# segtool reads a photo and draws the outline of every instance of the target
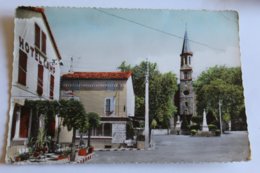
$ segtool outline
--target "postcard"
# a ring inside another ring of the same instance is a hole
[[[245,161],[251,159],[242,81],[239,40],[239,14],[235,11],[180,10],[162,9],[144,9],[33,7],[20,6],[16,10],[14,34],[13,68],[8,133],[6,151],[6,163],[17,165],[24,164],[67,164],[76,163],[81,164],[104,163],[177,163]]]

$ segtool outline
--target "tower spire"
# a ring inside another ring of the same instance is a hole
[[[183,43],[182,52],[181,54],[183,55],[184,54],[191,54],[192,56],[192,51],[190,49],[188,36],[187,29],[187,24],[185,24],[185,31]]]

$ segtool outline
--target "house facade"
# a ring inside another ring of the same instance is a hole
[[[101,118],[101,124],[98,128],[92,129],[91,139],[91,145],[97,148],[116,147],[120,146],[125,141],[126,137],[126,124],[130,117],[134,117],[135,103],[135,99],[132,81],[131,72],[71,72],[73,73],[63,74],[61,82],[61,99],[75,99],[80,100],[84,107],[87,112],[96,112]],[[72,132],[67,131],[66,127],[63,127],[60,134],[60,143],[71,143]],[[87,138],[87,134],[83,134],[83,138]],[[78,140],[80,135],[81,134],[77,134]]]
[[[24,148],[28,142],[32,132],[36,130],[34,125],[32,125],[32,120],[35,116],[30,108],[24,106],[26,100],[59,100],[60,96],[60,73],[61,57],[46,17],[42,8],[28,7],[19,7],[16,11],[14,34],[13,71],[12,78],[11,98],[10,111],[9,130],[7,144],[7,155],[11,156],[15,153]],[[38,127],[42,125],[39,121]],[[55,127],[51,128],[55,131]],[[52,126],[55,126],[54,122]],[[54,136],[55,132],[52,133]]]

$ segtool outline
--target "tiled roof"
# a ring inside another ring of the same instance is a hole
[[[131,75],[133,73],[129,72],[71,72],[73,73],[69,73],[62,75],[63,80],[64,79],[128,79]]]
[[[50,35],[51,40],[54,46],[56,52],[59,59],[61,59],[61,56],[59,51],[55,40],[49,24],[46,16],[44,12],[44,8],[37,7],[25,6],[20,6],[16,9],[21,9],[28,10],[39,13],[41,14],[45,23],[47,28]]]

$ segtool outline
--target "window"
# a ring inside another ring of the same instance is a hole
[[[46,34],[42,31],[41,30],[39,26],[37,26],[39,25],[35,23],[35,46],[40,50],[41,50],[42,53],[46,54]]]
[[[184,79],[188,79],[188,72],[185,71],[184,74]]]
[[[109,115],[113,113],[114,111],[115,104],[114,103],[114,97],[109,97],[111,98],[106,98],[105,101],[105,111],[106,115]]]
[[[112,136],[112,124],[108,123],[105,123],[104,126],[104,136]]]
[[[189,95],[189,91],[187,90],[186,90],[182,93],[185,95]]]
[[[54,93],[54,77],[52,74],[50,77],[50,99],[53,99]]]
[[[44,69],[42,64],[41,66],[39,63],[38,68],[38,74],[37,87],[37,91],[38,95],[42,96],[43,92],[43,73]]]
[[[26,138],[28,137],[29,125],[30,110],[28,108],[22,107],[21,111],[20,124],[20,129],[19,136],[22,138]]]
[[[111,103],[111,99],[106,99],[106,112],[112,112],[110,111]]]
[[[27,54],[21,50],[19,50],[19,65],[18,70],[19,68],[18,73],[18,83],[22,84],[22,85],[26,86],[26,81],[27,65]]]

